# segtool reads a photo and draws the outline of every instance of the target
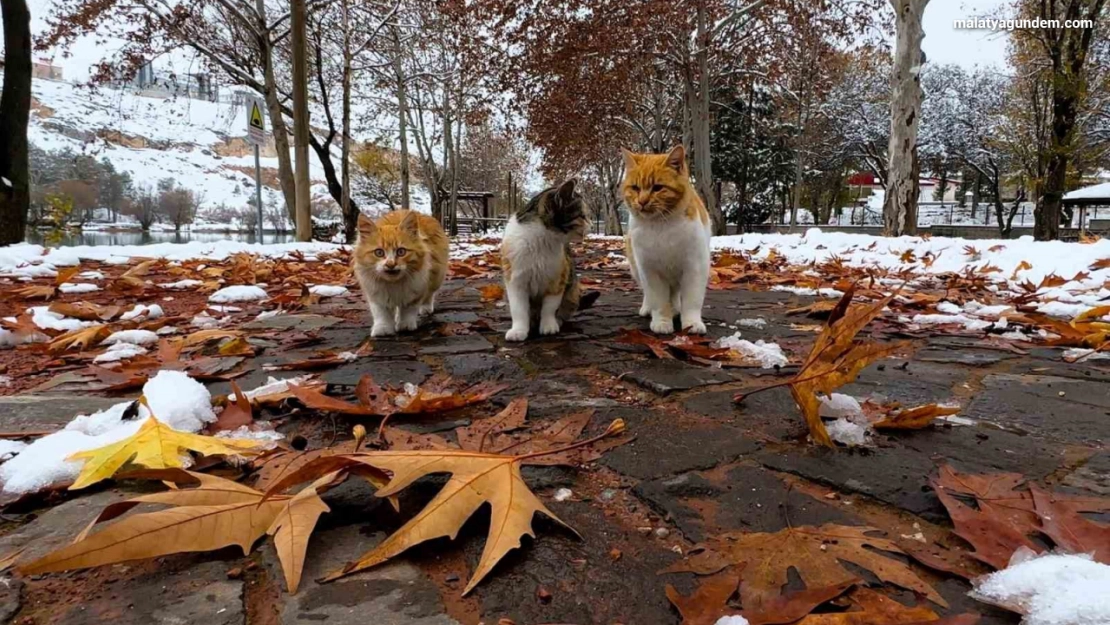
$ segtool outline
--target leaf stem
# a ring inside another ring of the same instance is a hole
[[[609,426],[606,431],[599,435],[592,438],[581,441],[559,448],[531,453],[522,455],[514,456],[514,461],[521,461],[534,458],[568,452],[590,445],[610,436],[619,434],[625,431],[625,425],[622,419],[615,419]]]

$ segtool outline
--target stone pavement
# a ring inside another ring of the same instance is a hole
[[[874,525],[910,549],[919,533],[945,544],[960,544],[927,481],[940,462],[971,472],[1014,471],[1072,492],[1110,495],[1110,368],[1062,362],[1058,349],[1036,349],[1025,355],[973,346],[973,340],[942,336],[919,339],[902,356],[873,365],[843,391],[858,397],[879,396],[908,405],[957,401],[972,424],[877,436],[873,449],[827,450],[805,443],[805,428],[787,389],[758,394],[738,408],[730,399],[738,390],[762,385],[786,373],[744,368],[722,369],[652,358],[646,349],[614,341],[622,328],[647,328],[635,315],[640,299],[617,273],[585,272],[609,288],[559,336],[506,345],[507,309],[481,300],[477,288],[489,282],[455,280],[446,284],[435,319],[412,336],[377,341],[371,357],[321,373],[335,392],[349,391],[364,372],[385,384],[419,383],[441,371],[467,381],[499,380],[511,385],[487,404],[400,426],[445,432],[478,416],[488,416],[517,396],[530,398],[529,420],[543,422],[586,407],[595,411],[589,432],[601,431],[613,418],[623,418],[635,439],[582,470],[528,468],[526,478],[549,507],[583,535],[581,540],[540,518],[536,538],[505,558],[469,597],[459,595],[480,554],[488,516],[479,511],[455,542],[437,541],[412,550],[388,565],[323,586],[311,581],[363,552],[405,520],[372,498],[368,487],[352,481],[324,495],[332,509],[311,540],[304,581],[298,594],[287,594],[272,549],[267,543],[246,557],[232,549],[24,579],[7,576],[0,588],[0,622],[35,624],[131,623],[440,625],[485,623],[672,624],[680,620],[662,591],[668,582],[687,593],[695,586],[693,575],[657,575],[704,538],[729,530],[773,532],[788,527],[829,522]],[[721,325],[759,316],[768,322],[764,329],[743,328],[743,337],[777,342],[796,358],[805,354],[813,338],[812,320],[784,315],[786,310],[813,301],[793,293],[710,290],[705,313],[714,336],[733,333]],[[125,495],[121,487],[54,501],[55,507],[9,512],[0,541],[0,555],[22,547],[39,554],[66,541],[106,503]],[[312,348],[351,349],[368,335],[369,320],[355,295],[318,306],[306,314],[268,319],[258,326],[314,328],[323,341]],[[29,397],[1,398],[3,430],[47,431],[106,400],[47,391]],[[983,623],[1017,623],[1018,618],[967,599],[967,582],[914,565],[953,606],[940,614],[976,610],[984,615]],[[331,438],[329,420],[302,413],[281,426],[319,446]],[[306,353],[263,353],[238,384],[249,389],[269,377],[260,364],[301,359]],[[459,336],[436,336],[441,324],[483,322],[493,328]],[[409,515],[435,490],[431,483],[402,504]],[[569,501],[553,501],[556,488],[572,489]],[[227,384],[217,383],[212,393],[227,392]]]

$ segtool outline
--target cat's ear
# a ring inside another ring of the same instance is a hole
[[[377,226],[371,218],[360,212],[357,222],[359,236],[364,237],[369,237],[374,235],[377,230]]]
[[[673,148],[667,155],[666,164],[680,174],[684,171],[686,154],[684,146],[681,143]]]
[[[400,228],[409,234],[415,236],[419,235],[417,213],[414,211],[409,211],[400,224]]]
[[[635,154],[627,149],[621,147],[621,151],[623,158],[626,171],[629,171],[633,169],[637,166],[637,158]]]
[[[576,179],[572,178],[566,181],[559,186],[556,191],[556,196],[560,204],[567,204],[573,201],[575,191]]]

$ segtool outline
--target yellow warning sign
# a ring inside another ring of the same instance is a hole
[[[252,105],[249,119],[250,126],[259,130],[264,130],[264,125],[262,112],[257,102],[252,102]]]
[[[247,141],[255,146],[259,146],[265,144],[265,119],[261,100],[254,98],[250,98],[247,102],[248,106],[246,108],[247,114]]]

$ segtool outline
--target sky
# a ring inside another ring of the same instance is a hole
[[[967,69],[977,66],[992,66],[1001,69],[1006,65],[1007,36],[1005,31],[969,30],[958,30],[952,27],[954,20],[981,17],[996,17],[1005,13],[1009,3],[1004,0],[931,0],[924,11],[923,26],[925,36],[922,47],[928,62],[942,64],[955,63]]]

